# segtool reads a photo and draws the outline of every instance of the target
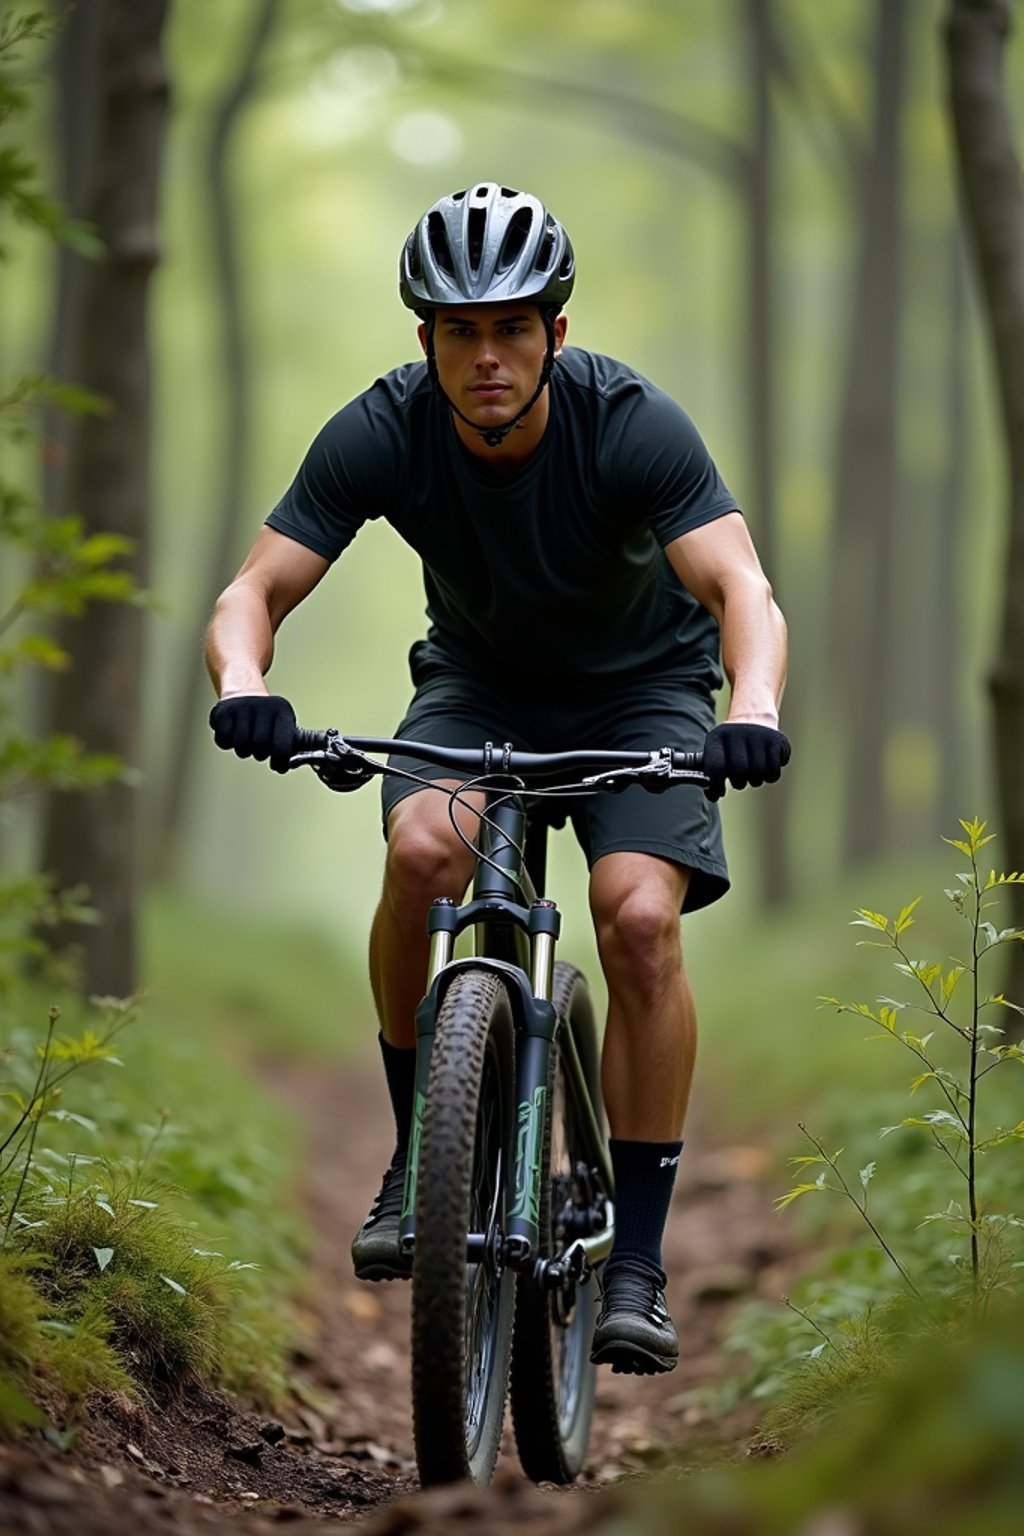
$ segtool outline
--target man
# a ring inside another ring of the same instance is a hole
[[[217,609],[208,636],[208,665],[220,699],[210,716],[217,744],[285,771],[296,724],[290,703],[266,690],[277,627],[310,592],[367,518],[384,517],[422,557],[430,628],[409,657],[416,694],[397,736],[461,746],[508,740],[523,749],[704,747],[709,791],[683,784],[655,797],[638,788],[581,801],[572,820],[590,867],[590,901],[609,1000],[602,1069],[617,1190],[617,1239],[604,1271],[593,1358],[630,1372],[666,1371],[677,1364],[678,1340],[664,1303],[661,1240],[675,1179],[695,1051],[696,1022],[680,946],[679,916],[723,895],[728,886],[716,803],[726,789],[777,780],[790,748],[776,726],[785,668],[785,628],[739,512],[688,416],[650,383],[614,360],[563,346],[575,261],[567,234],[534,197],[485,182],[440,200],[421,219],[401,254],[400,296],[417,314],[425,362],[396,368],[326,423]],[[386,1280],[407,1274],[397,1243],[413,1092],[414,1012],[425,984],[427,905],[438,894],[462,895],[472,859],[450,828],[446,799],[390,776],[383,789],[387,852],[383,892],[370,937],[370,969],[398,1141],[380,1192],[352,1247],[356,1276]],[[715,727],[712,694],[720,684],[719,645],[732,690],[727,723]]]

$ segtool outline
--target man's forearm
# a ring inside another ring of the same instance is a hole
[[[245,581],[237,581],[225,590],[217,604],[206,635],[206,665],[219,698],[268,692],[264,678],[272,662],[274,651],[274,633],[265,599]]]
[[[745,576],[730,587],[723,605],[721,624],[723,665],[732,689],[728,717],[732,721],[747,721],[776,728],[787,668],[787,630],[782,614],[773,599],[770,586],[764,579]]]

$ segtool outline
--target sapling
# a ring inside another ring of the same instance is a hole
[[[984,1130],[981,1109],[983,1079],[1009,1063],[1024,1063],[1024,1049],[991,1019],[1002,1009],[1024,1014],[1022,1006],[983,986],[982,974],[994,953],[1007,944],[1024,941],[1024,929],[1000,929],[986,916],[997,904],[997,893],[1005,886],[1024,883],[1024,873],[982,873],[978,854],[993,838],[982,820],[961,821],[964,837],[943,839],[971,862],[944,894],[968,929],[969,942],[964,957],[948,964],[914,958],[906,946],[921,897],[909,904],[893,919],[870,909],[858,909],[854,923],[878,935],[859,943],[892,952],[896,971],[912,985],[910,998],[879,997],[874,1004],[841,1002],[836,996],[821,997],[819,1003],[877,1024],[880,1038],[893,1040],[916,1059],[918,1069],[909,1085],[912,1096],[924,1089],[932,1095],[937,1107],[907,1116],[881,1130],[882,1138],[906,1127],[925,1134],[947,1164],[956,1192],[944,1209],[925,1216],[924,1222],[943,1224],[965,1240],[967,1252],[950,1255],[959,1268],[967,1267],[975,1308],[1000,1279],[991,1257],[1005,1231],[1024,1225],[1015,1215],[986,1213],[981,1184],[981,1158],[993,1148],[1024,1141],[1024,1121]],[[856,1185],[841,1171],[841,1150],[829,1153],[825,1142],[800,1125],[814,1152],[790,1160],[804,1177],[776,1202],[780,1210],[809,1192],[836,1192],[852,1204],[910,1292],[923,1301],[921,1288],[880,1229],[869,1206],[869,1189],[877,1167],[873,1160],[860,1169]],[[933,1027],[906,1028],[907,1015],[923,1015]],[[940,1058],[943,1039],[954,1046],[948,1062]],[[807,1178],[811,1168],[820,1170],[812,1181]]]

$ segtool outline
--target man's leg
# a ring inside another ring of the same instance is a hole
[[[595,1335],[594,1358],[621,1370],[643,1372],[672,1370],[679,1352],[675,1332],[664,1306],[661,1243],[682,1144],[680,1140],[692,1080],[696,1043],[695,1011],[682,957],[678,917],[688,884],[688,871],[670,861],[639,853],[612,853],[596,861],[591,876],[591,907],[610,1000],[602,1066],[603,1088],[612,1136],[611,1153],[617,1188],[616,1241],[604,1273],[604,1304]]]
[[[696,1015],[683,964],[679,916],[690,873],[672,862],[640,853],[612,853],[596,861],[591,878],[591,905],[601,962],[608,989],[609,1005],[602,1066],[603,1092],[613,1137],[649,1141],[673,1140],[681,1135],[690,1091],[696,1051]]]
[[[398,1252],[398,1233],[414,1092],[415,1064],[415,1009],[425,992],[429,945],[425,921],[431,900],[443,895],[460,900],[472,872],[473,859],[449,823],[447,796],[426,789],[400,800],[388,817],[388,840],[382,896],[372,924],[370,942],[370,978],[380,1026],[380,1044],[396,1126],[396,1146],[391,1162],[369,1214],[352,1245],[353,1264],[358,1278],[377,1280],[403,1277],[409,1272]],[[475,818],[465,812],[460,824],[470,837],[475,834]]]
[[[426,923],[430,902],[443,895],[460,901],[473,870],[473,857],[450,825],[448,796],[425,789],[400,800],[388,817],[388,839],[382,895],[371,927],[369,959],[371,985],[383,1039],[398,1050],[415,1048],[415,1009],[424,995],[429,948]],[[473,840],[477,832],[476,817],[464,810],[460,815],[460,827]],[[466,797],[476,806],[482,805],[482,796]],[[446,787],[455,788],[455,781],[445,781]]]

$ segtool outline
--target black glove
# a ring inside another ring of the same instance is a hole
[[[224,698],[213,707],[209,719],[217,747],[233,751],[241,758],[252,757],[259,761],[269,760],[271,769],[281,774],[288,771],[290,757],[295,750],[297,730],[296,716],[290,702],[281,696],[256,694]]]
[[[728,785],[738,789],[777,781],[790,758],[791,748],[788,738],[777,730],[756,724],[736,722],[718,725],[709,732],[704,745],[703,758],[704,772],[710,781],[704,792],[708,800],[717,801],[725,792]]]

